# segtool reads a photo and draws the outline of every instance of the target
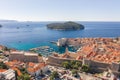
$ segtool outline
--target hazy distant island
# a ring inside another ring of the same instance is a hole
[[[19,22],[16,20],[0,20],[0,22]]]
[[[74,22],[68,21],[70,22],[60,23],[52,23],[47,25],[48,30],[49,29],[58,30],[83,30],[84,28],[85,27],[81,24],[79,24]]]

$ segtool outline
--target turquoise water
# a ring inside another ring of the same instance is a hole
[[[85,26],[85,30],[73,31],[62,31],[50,30],[46,28],[46,25],[49,23],[53,23],[51,22],[22,22],[6,23],[0,22],[3,26],[4,27],[0,28],[0,44],[7,46],[11,48],[14,48],[20,50],[29,50],[29,49],[41,46],[50,46],[50,47],[55,49],[55,51],[60,52],[64,52],[64,48],[58,48],[55,44],[51,44],[50,41],[56,41],[61,38],[65,37],[67,38],[88,37],[119,37],[120,35],[120,22],[79,22],[77,23],[81,23]]]

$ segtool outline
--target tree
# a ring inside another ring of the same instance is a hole
[[[38,55],[41,57],[42,55],[39,53]]]
[[[55,71],[51,73],[53,74],[50,75],[50,80],[54,80],[55,78],[59,78],[59,74]]]
[[[0,62],[0,68],[3,69],[8,69],[7,65],[2,62]]]
[[[20,80],[22,79],[18,76],[17,79]]]
[[[74,70],[70,71],[73,73],[71,74],[77,74],[77,70],[72,69]]]
[[[24,74],[24,80],[30,80],[30,76],[28,74]]]
[[[16,70],[15,71],[15,79],[18,80],[18,74]]]
[[[52,76],[50,76],[50,80],[54,80],[54,77]]]
[[[1,51],[0,49],[0,53],[3,53],[2,49]]]
[[[71,64],[71,68],[74,69],[79,69],[77,68],[81,67],[82,63],[78,61],[71,61],[70,64]]]
[[[78,69],[80,67],[76,64],[71,66],[74,68],[72,69]]]
[[[82,63],[78,61],[76,61],[76,66],[77,64],[80,68],[82,65]]]
[[[5,51],[10,51],[10,48],[5,47],[4,50]]]
[[[83,72],[87,72],[89,70],[89,66],[87,65],[82,65],[81,69]]]
[[[30,76],[28,74],[24,74],[18,77],[16,78],[19,80],[30,80]]]
[[[70,61],[66,61],[62,63],[62,67],[63,67],[67,69],[80,69],[78,68],[82,66],[82,63],[79,61],[71,60],[73,61],[68,62]]]
[[[62,63],[62,66],[67,69],[69,69],[71,67],[69,62],[67,61],[66,61]]]
[[[23,74],[27,73],[27,72],[26,68],[21,68],[20,70]]]
[[[71,71],[73,76],[76,77],[77,77],[78,73],[77,70],[72,69],[74,70]]]
[[[77,61],[73,60],[69,62],[72,64],[70,65],[73,65],[77,63],[75,62]]]

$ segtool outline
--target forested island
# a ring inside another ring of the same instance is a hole
[[[74,22],[68,21],[70,22],[60,23],[52,23],[47,25],[48,30],[49,29],[58,30],[80,30],[84,29],[84,26],[81,24],[79,24]]]

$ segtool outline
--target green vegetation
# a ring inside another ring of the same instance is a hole
[[[26,68],[21,68],[20,70],[22,74],[21,76],[18,76],[17,71],[16,73],[17,79],[20,80],[30,80],[30,76],[27,72]]]
[[[62,63],[62,66],[67,69],[71,68],[70,67],[70,63],[67,61],[66,61]]]
[[[74,69],[79,69],[80,66],[81,68],[82,64],[82,63],[78,61],[71,61],[70,64],[71,64],[71,68]]]
[[[27,74],[27,72],[26,68],[22,68],[19,70],[23,73],[21,74]]]
[[[9,51],[10,53],[10,48],[5,47],[3,51]]]
[[[72,76],[77,77],[78,75],[78,71],[74,69],[70,72],[72,72]]]
[[[2,62],[0,62],[0,69],[8,69],[7,65]]]
[[[82,66],[82,63],[78,61],[73,61],[75,60],[72,61],[68,62],[70,61],[66,61],[62,63],[62,67],[66,68],[67,69],[80,69],[78,68]]]
[[[82,65],[81,70],[84,72],[88,72],[89,70],[89,66],[87,65]]]
[[[77,74],[77,70],[72,70],[72,72],[71,70],[72,74]]]
[[[79,30],[84,29],[84,26],[80,24],[74,22],[68,21],[70,22],[60,23],[52,23],[47,25],[47,28],[50,29],[63,30]]]
[[[23,74],[25,75],[18,76],[17,79],[20,80],[30,80],[30,76],[27,74]]]
[[[53,72],[52,72],[50,76],[50,80],[56,80],[54,79],[59,78],[59,74],[55,71]]]
[[[3,59],[5,57],[1,55],[0,54],[0,58]]]
[[[66,61],[62,63],[62,67],[66,68],[67,69],[72,69],[73,71],[72,70],[73,75],[77,70],[80,70],[84,72],[88,72],[90,70],[88,65],[81,65],[83,64],[79,61],[78,61],[72,60],[74,61]]]
[[[40,53],[37,55],[42,56]]]
[[[0,50],[0,53],[2,53],[4,52]]]
[[[120,63],[120,61],[117,62]]]

